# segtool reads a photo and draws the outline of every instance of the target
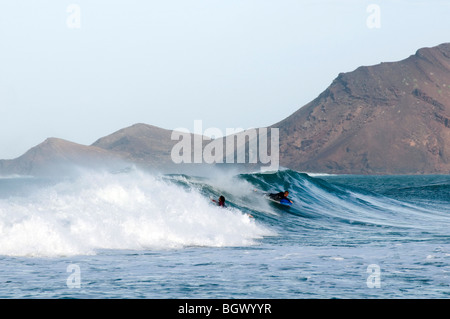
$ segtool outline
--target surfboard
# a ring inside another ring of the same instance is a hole
[[[278,200],[273,199],[268,196],[263,196],[272,202],[285,206],[291,206],[292,204],[289,200],[285,199],[284,198],[278,201]]]

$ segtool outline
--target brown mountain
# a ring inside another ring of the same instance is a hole
[[[100,148],[116,154],[131,162],[138,163],[150,166],[158,166],[169,161],[172,147],[177,142],[171,141],[171,131],[145,124],[139,123],[120,130],[97,140],[92,146]]]
[[[352,72],[340,74],[325,91],[312,101],[284,120],[272,126],[280,129],[280,165],[301,171],[316,172],[364,174],[401,174],[450,173],[450,43],[431,48],[420,49],[415,54],[402,61],[361,67]],[[33,175],[54,173],[77,166],[86,167],[105,167],[119,169],[131,164],[166,172],[202,172],[212,165],[177,165],[172,161],[171,152],[179,141],[171,139],[172,131],[145,124],[136,124],[99,139],[90,147],[51,137],[14,160],[0,160],[0,175],[17,174]],[[226,151],[238,153],[249,143],[238,137],[244,134],[236,134],[238,146]],[[191,141],[191,156],[193,160],[194,140],[204,137],[186,133],[185,138]],[[226,145],[225,140],[217,140],[218,144]],[[203,146],[210,141],[202,141]],[[253,170],[256,165],[249,165]]]
[[[284,120],[272,126],[280,128],[280,161],[282,166],[304,171],[315,172],[369,174],[401,174],[450,173],[450,42],[436,47],[421,49],[404,61],[361,67],[352,72],[340,74],[325,91],[312,101]]]
[[[160,172],[181,173],[188,173],[206,169],[203,165],[178,165],[173,163],[171,156],[171,151],[181,138],[173,140],[171,139],[172,131],[145,124],[137,124],[125,128],[99,139],[90,146],[79,144],[56,138],[49,138],[29,150],[18,158],[10,160],[0,160],[0,175],[50,175],[71,173],[78,168],[104,168],[110,170],[119,170],[127,168],[131,165],[150,170],[156,170]],[[187,133],[181,133],[190,142],[192,159],[194,135]]]
[[[0,160],[0,175],[55,175],[76,172],[78,168],[89,168],[93,169],[104,168],[110,170],[121,170],[134,165],[140,168],[166,173],[198,173],[210,168],[210,165],[195,164],[179,165],[173,162],[171,154],[175,145],[185,138],[191,149],[182,150],[181,155],[185,151],[193,163],[194,137],[202,141],[202,146],[206,143],[202,136],[186,133],[176,134],[173,141],[171,138],[173,131],[164,129],[150,125],[139,123],[125,128],[99,139],[90,146],[79,144],[56,138],[49,138],[29,150],[18,158],[10,160]]]
[[[66,171],[78,167],[102,167],[106,165],[118,165],[123,162],[118,156],[114,154],[97,147],[87,146],[56,138],[48,138],[45,141],[29,150],[21,156],[12,160],[0,160],[0,173],[4,175],[16,174],[23,175],[50,175],[57,174],[62,171]]]
[[[143,168],[164,172],[177,173],[185,173],[189,171],[187,168],[197,169],[199,165],[179,165],[174,163],[172,159],[172,149],[182,138],[176,135],[172,141],[172,135],[173,131],[142,123],[138,123],[120,130],[98,140],[91,146],[103,149],[118,156],[128,162]],[[202,136],[186,133],[179,133],[189,141],[191,146],[190,157],[193,162],[194,140],[194,135],[203,140]]]

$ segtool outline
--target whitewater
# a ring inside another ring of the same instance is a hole
[[[7,176],[0,178],[0,298],[446,298],[450,293],[450,176],[352,176],[310,175],[290,170],[263,173],[239,174],[217,172],[208,176],[174,175],[159,175],[135,169],[120,172],[88,171],[56,179],[27,176]],[[261,194],[289,190],[294,206],[286,207],[267,201]],[[218,207],[211,200],[225,195],[227,208]],[[78,285],[69,285],[75,273]]]

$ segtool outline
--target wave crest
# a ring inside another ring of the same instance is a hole
[[[25,196],[18,196],[0,200],[0,254],[18,256],[53,256],[87,254],[93,254],[102,249],[168,249],[189,246],[209,246],[213,247],[254,245],[256,241],[264,236],[273,235],[271,231],[256,222],[246,214],[237,209],[223,209],[213,205],[195,189],[187,189],[151,175],[136,171],[125,174],[87,174],[73,180],[66,180],[33,192]]]

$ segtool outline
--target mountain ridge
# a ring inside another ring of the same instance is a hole
[[[72,167],[88,167],[92,168],[104,166],[106,164],[111,165],[117,165],[123,161],[115,154],[106,151],[100,148],[76,143],[67,140],[51,137],[46,139],[41,143],[33,147],[22,155],[15,159],[5,160],[0,160],[0,173],[26,175],[53,175]]]
[[[416,53],[403,60],[395,62],[385,62],[370,66],[361,66],[350,72],[340,73],[320,95],[286,118],[268,127],[278,128],[280,133],[280,164],[285,167],[308,172],[346,174],[450,174],[450,43],[444,43],[435,47],[418,49]],[[92,145],[83,145],[56,138],[47,139],[18,158],[10,160],[0,160],[0,174],[38,174],[65,165],[95,166],[105,164],[116,166],[132,164],[159,170],[168,166],[173,171],[179,171],[180,165],[174,164],[171,158],[171,150],[178,141],[170,139],[173,131],[142,123],[137,123],[96,140]],[[203,148],[208,139],[202,137]],[[194,135],[189,133],[186,137],[192,140]]]
[[[352,174],[405,174],[446,173],[450,172],[450,135],[449,131],[450,105],[450,44],[446,43],[436,47],[419,49],[415,54],[402,61],[383,63],[377,65],[360,67],[351,72],[339,74],[329,87],[315,99],[285,119],[271,126],[280,128],[280,156],[282,165],[295,169],[317,172]]]

